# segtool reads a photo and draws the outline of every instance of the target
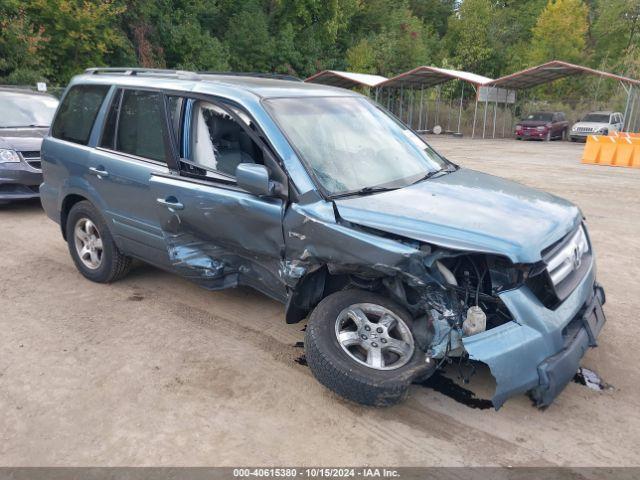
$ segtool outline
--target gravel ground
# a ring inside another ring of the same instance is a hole
[[[428,387],[414,386],[407,402],[389,409],[366,408],[343,401],[317,383],[306,366],[299,363],[304,324],[285,325],[282,306],[253,291],[242,289],[211,293],[170,274],[140,264],[125,280],[109,286],[90,283],[76,272],[56,224],[47,219],[37,202],[0,206],[0,466],[47,465],[364,465],[562,465],[623,466],[639,464],[640,421],[639,340],[640,281],[636,278],[640,246],[640,170],[580,165],[581,145],[557,142],[543,143],[432,138],[433,145],[456,163],[551,191],[579,204],[587,217],[598,258],[599,276],[607,291],[607,322],[598,349],[589,351],[582,363],[614,387],[600,392],[572,382],[551,407],[544,411],[534,409],[526,395],[509,400],[500,411],[472,408]],[[482,398],[490,397],[494,382],[486,370],[479,370],[470,387]]]

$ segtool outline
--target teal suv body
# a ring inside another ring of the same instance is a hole
[[[604,291],[596,282],[595,260],[585,221],[578,207],[553,195],[455,165],[436,152],[416,134],[367,98],[349,91],[288,80],[156,70],[91,69],[71,81],[42,147],[43,182],[39,193],[48,216],[59,223],[78,271],[93,281],[109,283],[126,274],[133,258],[173,271],[213,291],[245,284],[285,304],[285,320],[291,324],[306,319],[305,352],[310,368],[319,381],[345,398],[368,405],[391,405],[404,397],[411,382],[424,380],[446,363],[482,362],[488,365],[498,385],[492,402],[497,409],[512,395],[529,393],[539,406],[549,405],[573,377],[586,350],[594,345],[604,322]]]

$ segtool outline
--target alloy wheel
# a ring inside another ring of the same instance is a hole
[[[412,357],[414,352],[414,344],[413,337],[409,328],[401,318],[393,312],[379,305],[368,303],[353,304],[339,313],[335,325],[335,332],[338,342],[344,351],[355,361],[370,368],[378,370],[391,370],[399,368],[406,364]]]
[[[99,232],[95,224],[89,218],[80,218],[76,223],[74,229],[74,244],[79,257],[84,266],[92,270],[98,269],[102,265],[103,251],[103,243]]]

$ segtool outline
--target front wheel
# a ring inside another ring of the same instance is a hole
[[[322,300],[311,314],[305,336],[305,348],[306,358],[313,374],[322,384],[347,399],[364,405],[391,406],[404,398],[413,379],[419,376],[423,377],[433,367],[425,362],[425,354],[415,345],[412,330],[412,317],[406,310],[382,295],[367,291],[352,289],[335,293]]]
[[[126,275],[131,265],[131,258],[124,255],[117,248],[103,218],[93,205],[87,201],[81,201],[73,206],[69,213],[66,225],[66,236],[70,254],[77,268],[83,276],[95,282],[104,283],[112,282]]]

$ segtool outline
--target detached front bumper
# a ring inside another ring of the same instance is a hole
[[[589,270],[572,293],[554,310],[547,309],[526,286],[500,294],[501,299],[513,315],[514,320],[480,334],[463,338],[463,344],[471,359],[487,364],[496,381],[496,391],[492,401],[497,410],[508,398],[528,391],[538,406],[547,406],[556,398],[577,372],[580,361],[589,347],[596,346],[596,340],[606,320],[602,308],[605,298],[603,289],[595,281],[595,264],[592,263]]]
[[[0,201],[21,200],[35,198],[39,198],[39,186],[43,178],[41,171],[32,167],[25,162],[11,163],[0,164]]]

